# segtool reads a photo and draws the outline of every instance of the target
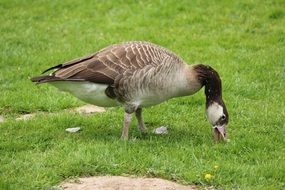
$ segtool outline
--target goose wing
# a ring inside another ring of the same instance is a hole
[[[114,84],[116,77],[120,76],[126,73],[129,75],[137,70],[150,67],[150,66],[155,67],[163,63],[164,57],[170,57],[178,62],[182,61],[178,56],[166,49],[151,43],[145,42],[126,42],[128,43],[117,44],[107,47],[97,52],[97,53],[73,60],[69,62],[52,67],[46,70],[45,72],[52,70],[54,70],[50,75],[43,80],[36,82],[48,82],[62,80],[86,81],[111,85]]]

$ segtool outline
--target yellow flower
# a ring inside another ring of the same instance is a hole
[[[214,168],[217,169],[220,167],[218,165],[214,165]]]
[[[206,178],[204,179],[208,181],[211,180],[213,177],[213,175],[209,174],[205,174],[204,178]]]

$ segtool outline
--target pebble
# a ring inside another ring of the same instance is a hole
[[[160,134],[158,135],[163,134],[167,134],[168,132],[167,127],[163,126],[162,126],[160,127],[159,127],[153,130],[155,131],[152,131],[156,134]]]
[[[78,132],[81,128],[80,127],[76,127],[74,128],[66,128],[65,131],[72,133]]]

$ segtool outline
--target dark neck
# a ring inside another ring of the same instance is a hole
[[[206,101],[207,105],[211,103],[213,101],[219,101],[222,97],[222,87],[221,80],[218,73],[212,68],[209,66],[201,64],[199,64],[194,67],[198,75],[198,79],[203,86],[205,86],[205,91]]]

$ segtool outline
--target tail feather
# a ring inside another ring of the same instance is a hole
[[[60,80],[60,79],[54,76],[44,75],[40,76],[37,76],[33,77],[29,80],[33,81],[31,82],[42,83],[56,81]]]
[[[62,81],[85,81],[82,79],[67,79],[59,78],[55,76],[51,75],[44,75],[40,76],[36,76],[29,79],[33,82],[36,82],[38,84],[49,82]]]

